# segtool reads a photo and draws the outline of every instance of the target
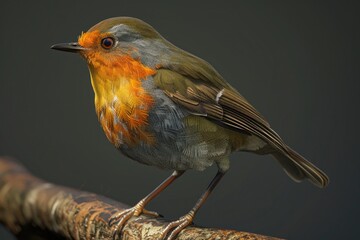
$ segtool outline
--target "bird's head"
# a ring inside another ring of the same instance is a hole
[[[102,74],[106,78],[112,75],[126,74],[130,75],[135,73],[139,75],[140,65],[153,69],[160,64],[159,60],[164,60],[170,51],[171,45],[152,27],[139,19],[127,17],[117,17],[102,21],[80,35],[77,42],[57,44],[50,47],[53,49],[78,53],[85,58],[92,73],[96,72]],[[149,74],[145,70],[144,75]]]
[[[154,75],[160,62],[165,59],[170,50],[171,46],[156,30],[146,23],[138,19],[127,17],[108,18],[92,27],[86,32],[80,35],[77,42],[57,44],[52,46],[53,49],[78,53],[87,61],[90,72],[92,86],[95,94],[95,105],[97,113],[108,137],[114,144],[117,140],[121,126],[114,123],[114,116],[111,115],[115,109],[117,116],[127,122],[135,122],[130,119],[135,119],[136,124],[128,128],[132,130],[135,125],[139,128],[145,124],[147,120],[147,114],[154,101],[152,97],[143,87],[142,82],[148,80],[150,76]],[[112,111],[105,111],[109,105]],[[126,135],[125,129],[121,134]],[[135,114],[133,118],[131,114]]]

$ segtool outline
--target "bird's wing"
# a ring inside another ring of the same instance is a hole
[[[251,104],[225,81],[221,77],[216,71],[208,66],[210,73],[202,68],[199,68],[204,71],[192,71],[192,68],[183,68],[170,67],[159,69],[154,77],[155,83],[157,87],[163,90],[165,94],[175,102],[185,108],[193,114],[203,116],[210,119],[214,122],[232,129],[238,131],[257,136],[274,147],[282,152],[286,151],[286,146],[276,132],[271,129],[269,124]]]
[[[209,65],[203,62],[200,65],[200,70],[194,69],[194,66],[198,66],[199,62],[195,63],[187,62],[191,65],[175,65],[161,69],[154,76],[155,84],[170,98],[176,103],[184,107],[191,113],[205,117],[220,125],[226,126],[234,130],[257,136],[269,144],[275,150],[273,153],[288,174],[298,181],[307,178],[316,185],[322,187],[326,186],[329,181],[325,173],[309,162],[286,145],[275,131],[271,129],[267,121],[259,114],[255,108],[250,105],[238,92],[222,79],[220,75]]]

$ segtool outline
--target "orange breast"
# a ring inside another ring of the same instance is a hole
[[[154,102],[153,98],[142,86],[142,82],[147,81],[146,79],[157,72],[155,70],[142,64],[139,60],[133,59],[130,55],[108,52],[98,49],[98,44],[104,36],[97,31],[85,33],[79,38],[79,44],[92,50],[84,54],[88,62],[92,80],[92,84],[95,94],[95,104],[97,113],[101,124],[108,139],[117,147],[124,143],[131,145],[135,144],[141,141],[150,144],[153,142],[152,134],[147,131],[148,119],[149,112]]]

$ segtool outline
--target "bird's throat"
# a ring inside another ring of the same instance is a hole
[[[138,141],[150,142],[151,136],[147,133],[146,128],[148,121],[148,113],[152,106],[154,101],[152,96],[142,86],[142,82],[155,73],[155,71],[134,60],[133,61],[123,60],[121,65],[117,63],[105,64],[89,64],[92,85],[95,95],[95,106],[97,115],[105,133],[109,140],[117,147],[125,143],[128,145],[137,143]]]

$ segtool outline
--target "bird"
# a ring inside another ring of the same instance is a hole
[[[266,119],[206,61],[174,45],[167,40],[150,25],[139,19],[131,17],[115,17],[101,21],[79,36],[76,42],[54,44],[52,49],[76,53],[80,54],[86,61],[89,69],[91,82],[95,98],[95,109],[100,124],[108,140],[124,155],[137,162],[167,170],[173,170],[172,174],[150,193],[132,207],[110,217],[109,225],[116,225],[114,233],[120,233],[124,225],[131,217],[145,213],[158,214],[145,210],[145,206],[173,182],[189,170],[201,171],[213,165],[217,166],[217,173],[191,210],[177,220],[168,223],[158,238],[173,240],[184,228],[193,223],[193,219],[210,194],[229,169],[230,165],[229,157],[232,152],[243,151],[264,155],[269,154],[273,156],[288,175],[297,182],[307,179],[316,186],[323,188],[328,185],[329,179],[326,174],[286,144],[283,140],[271,127]]]

